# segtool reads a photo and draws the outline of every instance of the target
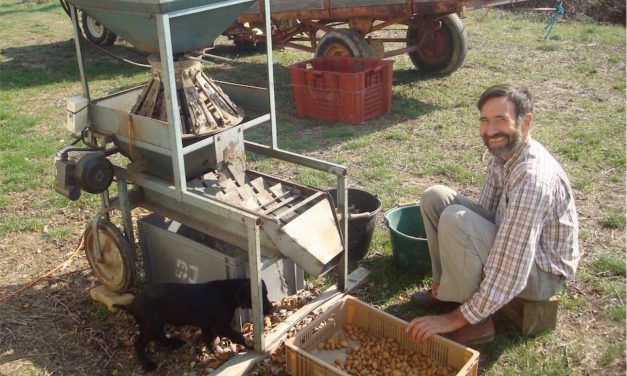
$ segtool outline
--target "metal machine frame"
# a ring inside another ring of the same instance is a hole
[[[213,137],[208,138],[185,147],[182,143],[179,113],[176,106],[177,98],[174,71],[170,19],[244,2],[250,0],[226,0],[217,3],[154,15],[158,32],[159,52],[162,64],[162,74],[166,96],[169,139],[169,149],[152,146],[154,152],[171,156],[174,180],[174,184],[124,167],[115,166],[118,190],[118,197],[109,197],[108,190],[101,194],[102,209],[95,217],[92,222],[96,253],[100,254],[97,225],[102,216],[107,218],[110,211],[116,208],[122,212],[125,238],[134,246],[133,226],[130,212],[134,207],[143,206],[152,211],[161,213],[189,226],[199,228],[198,218],[202,217],[206,222],[228,221],[241,233],[246,233],[251,281],[254,336],[254,344],[256,352],[264,352],[281,337],[275,337],[267,343],[263,334],[263,315],[260,297],[262,293],[259,274],[261,261],[260,219],[245,210],[208,197],[203,197],[188,191],[185,169],[184,156],[215,141]],[[270,112],[240,125],[243,131],[259,124],[271,122],[272,146],[245,141],[245,150],[332,174],[337,177],[337,205],[342,237],[343,251],[337,266],[339,292],[347,289],[347,237],[348,233],[347,190],[347,167],[282,150],[278,146],[277,141],[272,48],[272,40],[268,34],[266,41],[267,45],[268,86]],[[77,11],[73,5],[69,4],[72,21],[83,95],[91,101],[90,97]],[[145,191],[164,197],[164,202],[146,204],[142,200]],[[270,26],[269,1],[265,0],[265,23]],[[95,144],[99,140],[92,132],[90,136]],[[132,182],[135,187],[129,191],[127,182]],[[106,138],[101,145],[106,148]]]

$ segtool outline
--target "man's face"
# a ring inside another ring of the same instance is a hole
[[[531,114],[527,114],[521,124],[516,124],[516,113],[514,104],[505,97],[492,98],[485,102],[480,112],[480,134],[483,139],[484,143],[492,155],[507,160],[512,156],[517,148],[526,140],[531,120]]]

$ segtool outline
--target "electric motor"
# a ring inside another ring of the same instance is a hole
[[[103,192],[109,187],[113,179],[114,170],[113,166],[102,151],[95,151],[87,149],[71,148],[64,148],[57,153],[57,157],[55,161],[55,190],[71,200],[76,200],[80,197],[81,189],[87,192],[95,194]]]

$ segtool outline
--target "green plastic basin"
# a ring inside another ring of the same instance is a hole
[[[419,205],[411,205],[392,209],[385,214],[385,224],[389,228],[394,260],[396,265],[408,272],[415,273],[422,276],[432,274],[431,262],[425,230],[424,224]]]

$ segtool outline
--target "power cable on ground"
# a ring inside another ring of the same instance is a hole
[[[79,250],[83,247],[84,241],[84,237],[82,236],[78,245],[71,255],[66,261],[45,273],[44,273],[37,277],[27,284],[23,286],[0,298],[0,303],[12,297],[33,286],[53,273],[58,270],[67,266],[73,258],[77,255]]]

